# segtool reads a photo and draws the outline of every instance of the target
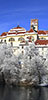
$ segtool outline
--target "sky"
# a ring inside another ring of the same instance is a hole
[[[7,32],[8,31],[12,28],[16,27],[17,25],[21,25],[19,26],[26,28],[24,29],[29,30],[30,29],[30,25],[31,19],[38,19],[38,25],[39,23],[38,27],[39,25],[39,30],[48,30],[48,0],[0,0],[0,34],[3,32]]]

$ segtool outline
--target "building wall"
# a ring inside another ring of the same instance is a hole
[[[40,39],[48,40],[48,36],[45,36],[41,35],[43,36],[39,36]]]
[[[33,32],[34,33],[29,34],[29,33],[22,35],[12,36],[2,37],[1,36],[0,41],[3,40],[4,43],[6,39],[6,43],[11,45],[11,42],[13,46],[19,46],[20,42],[21,44],[21,39],[20,40],[19,42],[19,38],[23,38],[24,38],[25,42],[27,38],[28,37],[32,37],[31,42],[34,37],[34,43],[37,39],[37,34]],[[9,41],[10,38],[12,38],[16,41]]]

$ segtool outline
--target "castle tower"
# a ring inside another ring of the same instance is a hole
[[[34,31],[38,31],[38,19],[31,19],[31,29],[36,30]]]

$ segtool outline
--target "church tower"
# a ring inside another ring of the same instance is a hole
[[[36,30],[34,31],[38,31],[38,19],[31,19],[31,29]]]

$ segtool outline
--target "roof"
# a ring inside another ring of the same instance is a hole
[[[30,33],[35,31],[32,29],[31,28],[30,30],[26,32]]]
[[[0,35],[2,36],[6,36],[8,32],[4,32]]]
[[[46,32],[48,35],[48,30]]]
[[[48,32],[41,30],[39,30],[38,33],[40,36],[41,34],[46,35],[47,33]]]
[[[36,40],[35,44],[38,45],[48,45],[48,40]]]
[[[11,29],[16,29],[21,28],[19,29],[23,28],[18,25],[18,26]]]
[[[18,26],[11,29],[10,29],[8,33],[13,33],[20,34],[24,34],[26,32],[25,28],[21,27],[18,25]]]
[[[18,24],[18,26],[11,29],[7,32],[3,32],[1,35],[1,36],[12,35],[16,35],[23,34],[23,36],[25,32],[26,34],[26,29],[22,27],[21,28]]]
[[[25,28],[21,27],[19,25],[16,27],[12,28],[12,30],[15,29],[24,29],[25,31]]]
[[[8,33],[8,35],[13,34],[18,34],[16,33]]]
[[[39,20],[37,19],[31,19],[32,22],[37,22]]]
[[[26,32],[17,32],[17,36],[19,34],[24,34]]]

